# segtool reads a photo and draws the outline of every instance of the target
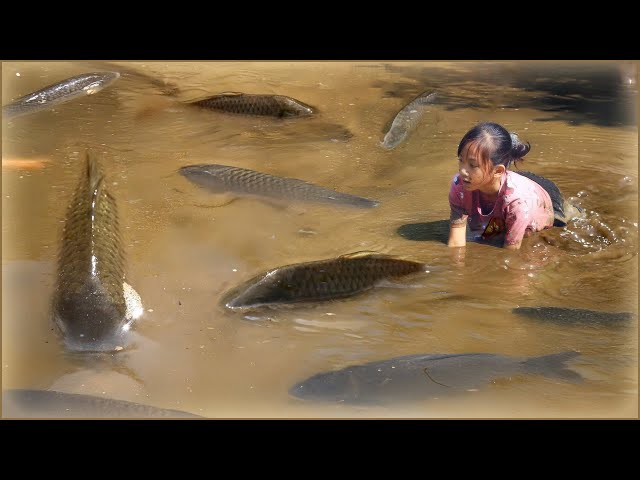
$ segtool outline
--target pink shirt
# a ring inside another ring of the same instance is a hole
[[[449,201],[451,209],[451,223],[460,223],[468,220],[470,229],[474,231],[484,231],[483,239],[488,239],[504,233],[504,245],[516,244],[532,232],[539,231],[553,226],[554,216],[552,202],[548,193],[537,183],[508,169],[503,176],[497,199],[491,211],[486,214],[482,213],[480,206],[480,192],[477,190],[469,192],[465,191],[458,173],[454,176],[449,194]]]

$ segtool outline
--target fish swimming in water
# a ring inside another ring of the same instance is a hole
[[[363,208],[372,208],[378,205],[377,201],[340,192],[294,178],[276,176],[252,170],[236,167],[216,164],[183,166],[179,170],[180,174],[197,185],[213,192],[227,192],[265,198],[335,204]]]
[[[140,297],[132,287],[125,282],[124,255],[119,231],[118,214],[115,199],[108,191],[106,182],[96,158],[88,153],[82,174],[75,193],[67,211],[58,266],[57,281],[53,298],[53,320],[62,335],[66,348],[71,351],[103,351],[120,350],[126,342],[127,334],[132,323],[143,311]]]
[[[2,108],[3,114],[6,118],[12,118],[48,109],[76,98],[94,94],[110,85],[120,77],[120,72],[95,72],[78,75],[48,86],[19,98]]]
[[[203,418],[198,415],[178,410],[160,408],[132,402],[81,394],[76,394],[47,390],[11,389],[2,391],[2,410],[3,418]]]
[[[575,371],[565,368],[565,363],[579,354],[577,352],[569,351],[560,353],[536,357],[515,357],[484,353],[452,354],[416,354],[363,364],[349,366],[339,370],[314,375],[290,388],[289,394],[300,399],[330,402],[341,402],[353,404],[380,404],[422,400],[464,392],[470,389],[477,389],[493,380],[520,374],[536,374],[578,383],[583,377]]]
[[[330,259],[288,265],[276,268],[260,274],[226,293],[223,297],[222,304],[231,309],[239,309],[322,301],[349,297],[373,288],[382,280],[390,278],[400,277],[425,270],[426,264],[371,252],[357,252]]]
[[[630,320],[635,316],[630,312],[615,312],[599,311],[562,307],[543,306],[539,307],[518,307],[511,310],[515,314],[529,318],[563,324],[596,324],[609,325],[620,324]]]
[[[399,111],[396,115],[389,130],[385,135],[381,146],[387,149],[392,149],[396,147],[406,139],[413,131],[417,126],[425,111],[427,106],[433,103],[437,96],[437,93],[425,93],[421,94]]]
[[[237,92],[231,92],[216,95],[200,100],[190,102],[187,104],[203,108],[228,113],[240,115],[257,116],[267,116],[280,118],[309,116],[315,114],[317,109],[291,97],[280,95],[256,94],[248,94]]]

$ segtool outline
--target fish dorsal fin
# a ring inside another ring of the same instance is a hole
[[[242,92],[228,91],[227,91],[217,94],[217,96],[241,96],[246,94]]]
[[[359,251],[346,254],[339,256],[340,259],[352,259],[368,257],[374,256],[380,258],[391,258],[391,256],[387,254],[383,254],[375,251],[363,250],[364,251]]]

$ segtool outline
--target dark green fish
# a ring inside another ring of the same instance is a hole
[[[315,113],[316,109],[297,100],[290,97],[279,95],[257,94],[247,94],[236,92],[230,92],[216,95],[200,100],[188,103],[191,105],[212,110],[240,115],[259,116],[268,116],[281,118],[288,117],[296,117],[309,116]]]
[[[423,354],[411,355],[346,367],[340,370],[317,374],[291,387],[288,393],[300,399],[333,402],[372,404],[379,404],[409,401],[420,401],[430,398],[463,393],[468,390],[474,390],[494,380],[521,374],[533,374],[575,382],[583,381],[581,375],[572,370],[565,368],[565,362],[577,356],[577,352],[570,351],[537,357],[514,357],[485,353],[455,354]]]
[[[392,149],[402,143],[417,126],[425,111],[427,106],[433,103],[438,94],[434,93],[427,94],[426,92],[420,95],[400,110],[396,115],[389,130],[385,135],[382,146],[387,149]]]
[[[117,349],[126,341],[127,333],[133,320],[142,314],[142,307],[139,295],[125,282],[124,257],[119,230],[118,215],[115,199],[107,190],[107,184],[96,159],[88,154],[76,192],[67,210],[58,265],[58,275],[53,301],[53,319],[61,333],[67,348],[72,351],[105,351]]]
[[[76,98],[94,94],[107,87],[120,77],[120,73],[116,72],[93,72],[72,77],[46,87],[42,89],[19,98],[15,100],[11,103],[3,107],[3,116],[11,118],[48,109]]]
[[[56,391],[17,389],[3,390],[2,401],[2,410],[3,418],[203,418],[194,414],[178,410],[160,408],[126,401],[81,394],[73,394]]]
[[[178,172],[190,181],[212,192],[230,192],[238,194],[265,198],[336,204],[364,208],[372,208],[378,205],[377,201],[339,192],[294,178],[276,176],[252,170],[217,164],[209,164],[207,165],[193,165],[181,167]]]
[[[514,314],[538,320],[548,321],[565,324],[602,324],[602,325],[623,323],[633,319],[634,315],[629,312],[617,312],[597,311],[585,309],[581,309],[561,307],[544,306],[542,307],[518,307],[511,310]]]
[[[416,272],[425,271],[426,264],[369,252],[358,252],[330,259],[289,265],[273,269],[256,276],[224,295],[222,302],[227,308],[236,309],[320,301],[349,297],[375,287],[381,280],[408,275]]]

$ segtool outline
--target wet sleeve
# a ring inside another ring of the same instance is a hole
[[[524,199],[515,199],[506,206],[505,211],[505,229],[506,231],[504,243],[506,245],[511,245],[520,243],[524,237],[527,228],[530,222],[530,212],[527,204]]]
[[[450,215],[451,226],[466,225],[468,214],[464,205],[464,197],[465,193],[458,176],[456,175],[452,182],[449,194],[449,200],[451,212]]]

